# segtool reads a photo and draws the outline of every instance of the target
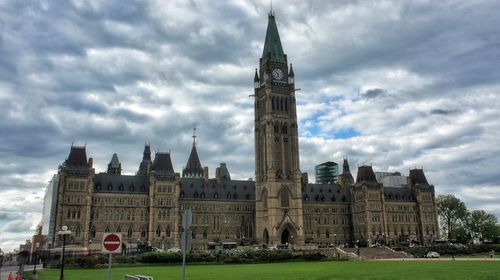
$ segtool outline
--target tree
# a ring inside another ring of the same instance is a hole
[[[467,214],[467,209],[464,203],[453,195],[439,195],[437,199],[437,212],[441,219],[441,223],[447,234],[448,240],[452,240],[452,233],[456,228],[460,226],[461,222],[463,221]]]
[[[487,240],[494,240],[496,233],[496,227],[497,219],[495,215],[487,212],[483,210],[475,210],[468,213],[465,221],[465,225],[468,231],[472,238],[479,238],[480,241]]]

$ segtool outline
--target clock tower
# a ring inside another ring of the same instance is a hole
[[[256,229],[257,241],[264,244],[302,244],[304,240],[302,204],[301,175],[299,160],[298,133],[296,107],[294,75],[292,65],[288,66],[287,56],[284,54],[277,27],[274,14],[271,12],[268,17],[268,22],[263,52],[258,70],[256,69],[254,78],[255,98],[255,148],[256,164],[255,168],[256,178]]]

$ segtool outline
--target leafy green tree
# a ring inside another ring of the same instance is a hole
[[[448,240],[451,240],[453,231],[460,226],[462,222],[465,218],[467,214],[467,209],[464,203],[453,195],[439,195],[436,203],[437,207],[437,211],[443,228],[447,234]]]
[[[454,229],[451,235],[451,239],[452,241],[457,243],[464,244],[470,243],[471,239],[470,235],[466,227],[462,226],[458,226],[458,227]]]
[[[478,237],[481,241],[486,240],[493,240],[495,237],[497,229],[496,227],[497,219],[495,215],[487,212],[483,210],[475,210],[468,213],[465,220],[465,226],[468,231],[472,237]]]

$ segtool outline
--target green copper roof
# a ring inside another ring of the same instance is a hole
[[[111,160],[110,165],[113,168],[120,168],[120,163],[118,159],[118,157],[116,153],[114,153]]]
[[[262,63],[267,62],[268,60],[277,62],[281,62],[286,63],[285,59],[285,55],[282,46],[277,27],[274,15],[270,12],[266,34],[265,42],[262,57]]]

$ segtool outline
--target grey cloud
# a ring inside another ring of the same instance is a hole
[[[367,90],[364,94],[363,92],[363,97],[369,99],[380,97],[386,94],[386,91],[382,89],[370,89],[372,90]]]
[[[439,115],[448,115],[453,114],[459,112],[456,110],[452,110],[438,109],[434,109],[430,111],[430,114]]]

